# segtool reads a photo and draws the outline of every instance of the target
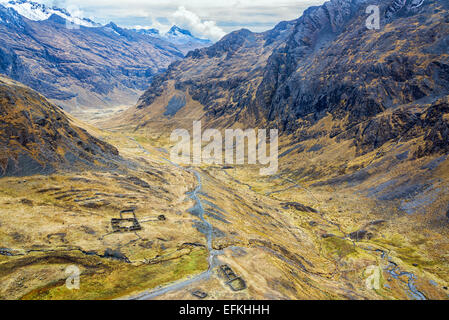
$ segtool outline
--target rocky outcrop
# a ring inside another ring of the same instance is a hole
[[[308,206],[306,206],[297,202],[286,202],[288,203],[284,203],[281,205],[285,208],[292,208],[299,211],[306,212],[317,213],[319,212],[315,209]]]
[[[449,153],[449,99],[445,99],[437,102],[427,109],[427,110],[423,116],[422,124],[421,124],[424,129],[424,145],[420,146],[416,153],[416,157],[420,157],[432,154],[445,154]]]
[[[354,232],[353,232],[349,234],[349,238],[356,241],[360,241],[366,239],[371,239],[373,235],[369,232],[366,230],[359,230]]]

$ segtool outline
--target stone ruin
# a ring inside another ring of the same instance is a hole
[[[220,270],[223,275],[227,281],[226,282],[227,285],[234,291],[240,291],[246,289],[246,283],[241,277],[236,275],[230,266],[229,266],[225,264],[220,266]]]
[[[126,210],[122,210],[120,213],[120,218],[112,218],[111,221],[113,232],[121,232],[119,233],[128,232],[132,232],[142,230],[142,228],[139,222],[136,217],[134,209],[130,209]],[[127,213],[132,213],[133,217],[131,218],[124,218],[123,215]]]
[[[204,299],[205,298],[208,296],[206,292],[200,290],[196,290],[192,292],[192,295],[200,299]]]

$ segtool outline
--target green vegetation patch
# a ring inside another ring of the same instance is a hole
[[[347,257],[348,255],[356,253],[356,249],[355,249],[353,244],[350,242],[346,240],[335,237],[331,237],[324,239],[324,247],[326,251],[341,258]]]
[[[111,270],[104,270],[90,274],[81,273],[79,290],[71,290],[66,287],[64,279],[41,288],[32,291],[21,298],[27,300],[81,300],[112,299],[151,289],[164,284],[173,282],[204,271],[208,269],[207,258],[207,251],[203,248],[196,248],[188,255],[182,256],[178,259],[150,265],[146,265],[135,266],[121,262],[111,260],[110,264]]]

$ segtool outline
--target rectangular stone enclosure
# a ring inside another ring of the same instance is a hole
[[[237,276],[231,268],[230,266],[226,265],[220,265],[220,270],[227,281],[226,282],[227,285],[234,291],[240,291],[246,289],[246,283],[241,277]]]
[[[120,212],[120,218],[112,218],[111,221],[113,232],[132,232],[141,230],[142,228],[140,224],[135,215],[134,210],[124,210]],[[130,213],[134,214],[132,218],[123,218],[123,213]]]

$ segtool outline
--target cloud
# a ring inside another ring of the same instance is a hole
[[[182,6],[181,5],[173,15],[172,15],[174,23],[178,26],[189,29],[193,33],[203,37],[208,38],[212,40],[218,40],[226,34],[224,30],[217,26],[215,21],[210,20],[202,21],[198,15]]]

